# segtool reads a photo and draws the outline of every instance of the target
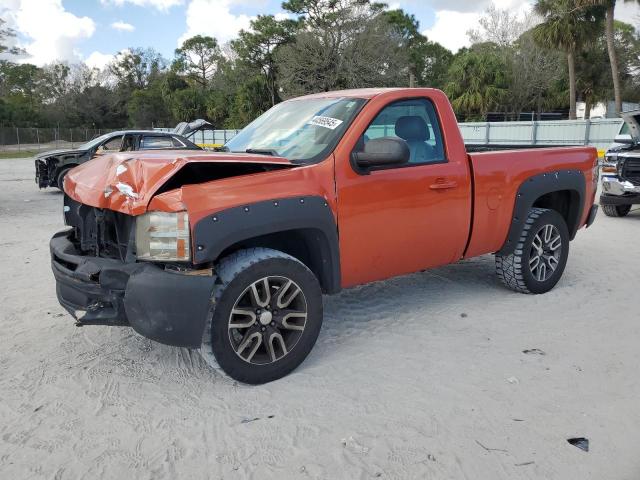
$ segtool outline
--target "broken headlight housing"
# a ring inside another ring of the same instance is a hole
[[[183,211],[174,213],[160,212],[149,212],[136,218],[136,252],[138,260],[174,262],[180,262],[189,261],[191,257],[190,246],[190,237],[188,213]]]

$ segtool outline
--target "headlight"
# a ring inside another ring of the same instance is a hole
[[[605,173],[616,173],[616,169],[618,164],[618,155],[616,154],[609,154],[611,155],[606,155],[603,164],[602,172]]]
[[[136,218],[136,251],[138,260],[163,261],[176,261],[181,262],[190,260],[190,237],[188,216],[187,212],[168,213],[164,212],[149,212]]]

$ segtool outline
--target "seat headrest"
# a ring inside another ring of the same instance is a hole
[[[395,126],[395,132],[397,136],[407,141],[425,141],[430,139],[430,133],[427,124],[423,118],[419,116],[404,116],[397,119]]]

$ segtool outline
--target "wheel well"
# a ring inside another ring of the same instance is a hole
[[[550,209],[557,211],[564,219],[567,225],[572,240],[576,233],[578,225],[581,206],[580,194],[574,190],[562,190],[548,193],[536,199],[532,206],[535,207]]]
[[[320,229],[308,228],[277,232],[250,238],[236,243],[228,247],[220,254],[219,258],[223,258],[241,249],[261,247],[269,248],[287,253],[300,261],[311,270],[319,280],[323,293],[335,293],[340,290],[339,277],[334,270],[339,268],[332,259],[330,243]]]

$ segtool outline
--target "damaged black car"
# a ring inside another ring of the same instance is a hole
[[[145,131],[128,130],[130,131],[117,131],[100,136],[72,150],[57,150],[41,153],[35,157],[35,180],[39,188],[56,187],[62,191],[64,179],[69,170],[97,156],[109,153],[144,150],[157,150],[161,149],[174,150],[201,150],[203,149],[187,138],[186,131],[182,135],[172,132]]]

